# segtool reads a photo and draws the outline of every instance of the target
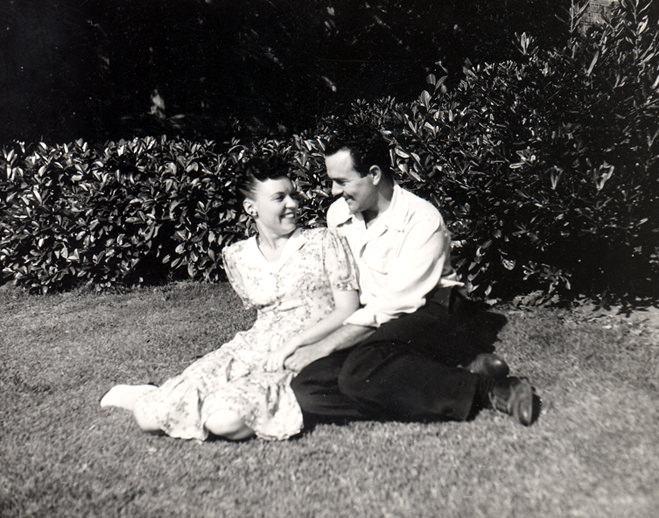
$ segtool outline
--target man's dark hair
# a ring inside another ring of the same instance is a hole
[[[346,124],[342,125],[326,144],[325,155],[328,156],[342,150],[350,151],[355,169],[363,176],[367,174],[370,167],[374,165],[379,166],[386,178],[392,179],[391,162],[388,144],[380,130],[365,124]]]
[[[244,197],[248,197],[253,196],[257,183],[270,179],[289,178],[289,165],[281,156],[274,154],[256,156],[251,158],[237,168],[238,178],[237,187]]]

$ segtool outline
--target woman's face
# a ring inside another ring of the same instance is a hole
[[[290,234],[296,229],[298,204],[295,198],[295,192],[291,181],[287,178],[265,180],[256,184],[253,195],[245,200],[245,207],[248,213],[254,217],[260,233],[266,232],[275,236],[285,236]]]

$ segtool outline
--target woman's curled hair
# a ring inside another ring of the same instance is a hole
[[[249,197],[254,194],[257,183],[270,179],[289,178],[289,165],[282,157],[276,154],[267,154],[253,157],[249,159],[239,168],[238,185],[238,189],[244,197]]]

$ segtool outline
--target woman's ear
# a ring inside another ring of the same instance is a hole
[[[248,215],[252,217],[256,217],[256,208],[255,208],[253,200],[246,198],[243,202],[243,207],[245,211]]]

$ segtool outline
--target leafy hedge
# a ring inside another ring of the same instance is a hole
[[[257,142],[250,148],[233,141],[224,152],[217,151],[213,142],[192,142],[187,140],[148,137],[109,143],[101,150],[92,150],[83,140],[57,146],[15,144],[11,150],[4,149],[0,168],[7,173],[0,185],[2,217],[0,224],[0,265],[5,276],[33,291],[48,291],[66,289],[79,284],[89,284],[101,289],[119,285],[144,283],[184,277],[214,281],[223,274],[218,259],[221,249],[249,232],[248,219],[243,213],[235,184],[235,166],[257,150],[269,148],[286,156],[302,171],[311,170],[308,146],[299,136],[294,142],[303,149],[294,155],[291,145],[273,140]],[[301,174],[300,189],[306,201],[301,218],[312,225],[326,195],[316,189],[320,168],[317,163],[313,168],[317,174]]]
[[[394,133],[396,164],[414,187],[440,204],[457,238],[457,266],[476,294],[504,296],[540,288],[545,299],[574,290],[594,292],[606,289],[648,296],[657,294],[659,131],[659,54],[657,20],[647,16],[651,5],[634,0],[622,0],[607,23],[584,32],[579,22],[585,9],[574,8],[569,23],[572,35],[562,48],[540,49],[526,33],[518,37],[519,59],[476,67],[465,64],[465,77],[457,89],[445,91],[446,76],[428,78],[430,88],[397,116],[402,128]]]
[[[565,46],[542,49],[529,34],[518,35],[519,56],[515,60],[475,66],[466,63],[461,82],[449,90],[447,76],[428,76],[429,87],[413,102],[400,103],[390,98],[374,102],[356,101],[344,117],[355,123],[367,122],[384,130],[393,144],[391,161],[402,183],[438,204],[453,232],[455,263],[474,294],[481,297],[508,297],[537,290],[542,301],[573,292],[613,291],[656,296],[659,131],[656,124],[659,101],[657,22],[637,0],[621,0],[609,23],[584,31],[578,20],[584,11],[574,10],[568,24],[571,35]],[[236,165],[251,155],[268,149],[287,157],[302,195],[301,216],[306,225],[321,225],[330,199],[322,170],[323,137],[332,132],[338,117],[327,117],[313,129],[286,140],[265,139],[251,143],[233,141],[218,147],[215,143],[151,137],[109,143],[97,150],[80,141],[58,146],[16,143],[0,155],[0,265],[5,278],[34,291],[58,290],[85,283],[100,288],[186,277],[215,281],[222,275],[219,253],[222,247],[250,233],[249,222],[242,212],[234,184]]]

